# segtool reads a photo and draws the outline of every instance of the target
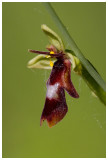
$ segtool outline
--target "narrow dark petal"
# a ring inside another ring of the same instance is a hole
[[[29,49],[28,52],[41,54],[45,54],[50,55],[50,52],[46,52],[40,51]]]
[[[64,54],[60,53],[50,54],[50,52],[46,52],[40,51],[29,49],[28,52],[40,54],[49,55],[52,57],[63,57]]]
[[[45,120],[47,120],[47,122],[49,126],[50,127],[54,126],[56,124],[61,120],[63,119],[63,118],[66,114],[68,109],[67,106],[65,98],[64,89],[59,86],[59,84],[54,84],[56,85],[47,85],[47,92],[45,104],[42,114],[40,122],[40,125],[42,125],[42,122]]]

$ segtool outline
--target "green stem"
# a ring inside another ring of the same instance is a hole
[[[82,77],[88,86],[91,90],[94,96],[99,98],[104,105],[106,104],[106,93],[97,82],[89,73],[87,70],[78,58],[76,57],[74,52],[70,50],[66,49],[65,51],[69,58],[70,58],[72,65],[72,69],[74,72],[75,73]],[[97,72],[97,71],[94,67],[93,65],[94,70]],[[91,63],[88,61],[87,59],[88,63]]]
[[[88,72],[86,68],[82,65],[82,75],[81,75],[84,80],[92,91],[93,94],[100,99],[103,104],[106,105],[106,93],[95,80]]]
[[[98,73],[90,63],[89,63],[80,50],[77,46],[73,39],[72,38],[69,34],[66,28],[61,21],[52,7],[50,3],[46,2],[43,3],[46,8],[52,17],[52,18],[55,22],[55,23],[64,37],[66,39],[74,53],[75,53],[76,57],[78,57],[81,62],[84,66],[88,73],[87,75],[90,74],[90,75],[103,90],[106,91],[106,85],[104,81]]]

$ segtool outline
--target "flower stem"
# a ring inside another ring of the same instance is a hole
[[[60,19],[53,8],[49,2],[45,2],[43,3],[46,8],[54,21],[60,31],[65,39],[66,39],[72,50],[75,54],[76,58],[77,56],[78,58],[84,66],[88,73],[87,75],[89,75],[90,73],[90,75],[96,82],[105,93],[106,89],[106,85],[105,82],[94,68],[91,64],[92,63],[89,63],[80,50],[72,38],[69,34],[66,28],[63,23],[62,23]],[[86,75],[86,72],[85,73]],[[92,81],[91,82],[92,84]]]
[[[68,56],[69,57],[72,64],[72,68],[73,72],[82,77],[83,79],[91,90],[92,91],[92,95],[94,95],[94,96],[99,98],[101,102],[105,105],[106,103],[106,93],[97,82],[89,73],[82,63],[81,62],[75,55],[75,53],[71,50],[66,49],[65,51]],[[93,65],[93,68],[95,69],[96,73],[97,71],[94,67]],[[88,61],[87,59],[88,63],[91,63]]]
[[[96,80],[95,82],[95,80],[88,72],[86,68],[82,65],[82,75],[81,75],[84,80],[87,84],[91,90],[94,96],[98,97],[103,104],[106,105],[106,92],[102,89],[104,88],[101,88],[99,84],[98,84]]]

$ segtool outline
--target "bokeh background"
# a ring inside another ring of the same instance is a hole
[[[49,129],[45,121],[40,128],[40,117],[44,106],[46,91],[46,82],[50,74],[50,70],[39,70],[41,69],[32,70],[27,68],[27,62],[35,56],[33,53],[28,53],[28,49],[34,49],[43,51],[47,50],[45,48],[48,43],[48,39],[40,29],[41,24],[46,24],[61,36],[61,33],[57,30],[56,26],[42,3],[20,3],[2,2],[2,12],[3,20],[2,18],[3,44],[3,106],[2,113],[3,122],[2,145],[3,143],[2,152],[3,158],[52,158],[102,158],[106,156],[106,118],[105,107],[98,99],[93,97],[91,91],[82,79],[78,76],[72,73],[72,80],[80,96],[78,100],[71,98],[66,92],[66,98],[69,111],[63,120],[55,126]],[[85,3],[62,2],[58,3],[51,3],[54,8],[71,35],[86,58],[90,60],[105,81],[106,77],[106,11],[106,3],[91,3],[87,2]],[[64,42],[67,49],[68,47],[68,42]]]

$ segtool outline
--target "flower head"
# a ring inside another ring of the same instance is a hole
[[[66,90],[69,95],[75,98],[78,98],[79,96],[72,83],[71,78],[71,64],[70,60],[66,57],[65,53],[61,52],[60,53],[52,51],[48,52],[42,52],[33,50],[29,50],[30,52],[44,54],[49,56],[53,58],[54,57],[57,59],[54,64],[49,78],[47,82],[47,90],[45,103],[43,111],[41,117],[40,123],[42,126],[42,122],[45,120],[47,120],[49,127],[51,127],[57,123],[61,120],[63,119],[63,118],[66,114],[68,109],[66,103],[64,90]],[[47,49],[50,50],[50,48]],[[54,49],[54,46],[53,47]]]
[[[51,45],[47,46],[48,52],[45,52],[33,50],[29,50],[29,52],[40,54],[40,55],[34,58],[33,60],[29,61],[28,66],[30,68],[42,68],[42,67],[46,69],[52,68],[52,70],[49,78],[46,85],[47,85],[47,90],[45,103],[43,111],[41,117],[40,121],[40,125],[42,125],[42,123],[45,119],[46,120],[50,128],[56,124],[61,120],[63,119],[63,118],[66,114],[68,110],[68,108],[66,102],[64,89],[71,97],[78,98],[79,96],[76,90],[73,85],[72,81],[71,80],[71,63],[69,58],[65,52],[64,50],[64,46],[60,38],[57,34],[50,29],[45,25],[46,26],[42,26],[44,32],[49,35]],[[46,60],[49,59],[50,59],[50,63]],[[42,61],[43,63],[43,64],[41,63]]]

